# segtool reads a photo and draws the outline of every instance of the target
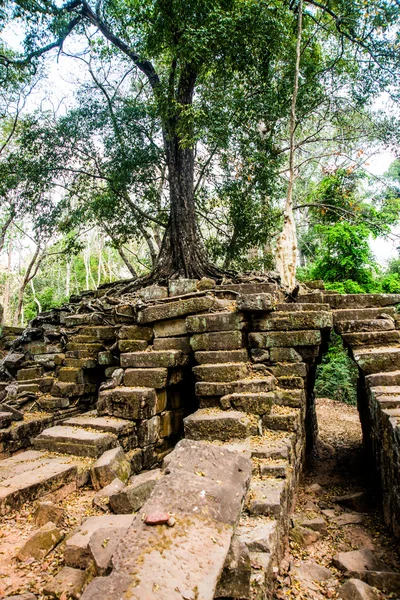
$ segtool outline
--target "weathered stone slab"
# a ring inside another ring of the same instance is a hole
[[[99,399],[97,405],[97,410],[99,415],[107,414],[128,419],[145,419],[154,416],[158,411],[158,399],[156,391],[152,388],[130,387],[119,387],[114,389],[104,390],[99,393]]]
[[[94,432],[78,428],[65,426],[56,426],[44,430],[41,434],[34,439],[33,444],[35,449],[74,455],[79,456],[86,456],[96,458],[109,449],[117,445],[117,441],[115,437],[108,433]]]
[[[257,435],[258,431],[257,422],[245,413],[237,411],[230,411],[226,412],[215,410],[200,410],[184,419],[185,437],[196,440],[216,440],[227,441],[233,438],[245,438],[252,435]]]
[[[121,353],[127,353],[132,352],[145,351],[148,346],[148,342],[144,340],[132,340],[124,339],[122,340],[118,340],[118,348]]]
[[[207,444],[200,446],[196,444],[195,448],[188,448],[175,460],[173,454],[169,465],[170,473],[161,479],[118,548],[113,558],[113,577],[94,580],[83,593],[82,600],[94,599],[94,594],[101,595],[104,599],[120,597],[114,593],[123,595],[127,599],[180,600],[184,597],[212,600],[231,542],[233,527],[239,516],[242,502],[251,473],[251,464],[249,460],[225,449]],[[142,521],[142,515],[153,515],[160,512],[174,514],[176,522],[173,528],[163,525],[149,527]],[[199,468],[204,474],[196,473]]]
[[[324,300],[334,309],[352,309],[389,307],[394,306],[400,303],[400,294],[334,294],[324,293]]]
[[[311,303],[297,302],[289,302],[285,303],[276,304],[275,309],[277,312],[288,311],[292,312],[295,311],[325,311],[325,312],[330,310],[329,304],[325,303],[309,302]]]
[[[237,301],[237,306],[238,310],[253,312],[271,311],[273,309],[274,305],[275,298],[271,294],[267,293],[257,293],[255,294],[242,294],[238,296]]]
[[[231,544],[217,588],[215,598],[250,598],[251,590],[251,578],[252,566],[250,553],[246,545],[235,535],[232,540]]]
[[[236,410],[259,415],[268,414],[270,413],[275,397],[275,392],[268,392],[266,393],[249,393],[245,394],[236,393],[224,396],[221,399],[221,405],[224,409],[232,407]]]
[[[396,313],[396,308],[392,306],[388,306],[383,308],[373,308],[351,309],[341,309],[333,311],[333,319],[335,325],[344,321],[371,320],[381,318],[387,315],[394,316]]]
[[[63,422],[67,426],[80,427],[86,429],[90,429],[98,431],[107,432],[111,433],[117,436],[124,436],[131,434],[135,431],[135,425],[130,421],[108,416],[97,416],[97,412],[89,412],[82,415],[75,416]]]
[[[173,337],[183,335],[187,335],[186,322],[184,317],[180,319],[175,319],[163,321],[159,321],[154,324],[154,334],[156,338]]]
[[[43,374],[43,368],[39,366],[34,366],[36,367],[32,367],[21,369],[19,369],[17,373],[17,380],[19,381],[37,379],[35,378],[40,378]]]
[[[248,366],[244,363],[221,363],[217,364],[208,364],[196,366],[192,370],[196,377],[199,381],[218,382],[230,382],[245,378],[248,373]]]
[[[77,314],[65,316],[64,321],[67,327],[73,326],[84,325],[99,325],[103,324],[103,316],[99,313],[84,313],[82,314]]]
[[[215,300],[209,296],[197,297],[180,300],[179,301],[167,302],[148,307],[138,312],[138,323],[147,323],[169,319],[173,319],[179,317],[209,310],[213,307]]]
[[[187,356],[178,350],[166,350],[162,351],[136,352],[121,355],[121,367],[125,368],[130,367],[140,368],[171,367],[184,366],[187,362]]]
[[[239,330],[243,329],[245,327],[246,323],[242,314],[230,311],[228,312],[222,312],[200,315],[191,316],[186,318],[186,331],[192,333],[198,333],[222,331]]]
[[[92,504],[105,511],[109,509],[110,496],[117,494],[125,488],[125,484],[117,478],[108,485],[98,491],[93,497]]]
[[[400,368],[400,348],[386,348],[373,348],[369,350],[359,351],[354,351],[354,358],[359,367],[367,374],[383,372],[387,371],[392,372]]]
[[[89,578],[89,572],[78,569],[74,569],[70,567],[63,567],[60,571],[45,584],[43,590],[45,595],[58,599],[68,590],[68,596],[73,600],[78,600],[86,583]]]
[[[214,364],[219,363],[242,362],[247,362],[248,358],[247,349],[243,348],[244,349],[231,350],[209,351],[199,351],[195,353],[195,360],[200,364]]]
[[[175,337],[162,338],[158,338],[154,339],[153,346],[154,350],[179,350],[186,354],[191,352],[190,338],[187,334],[187,336]]]
[[[391,319],[384,319],[383,318],[379,319],[361,320],[355,321],[347,321],[339,322],[334,326],[338,333],[345,333],[368,332],[390,331],[395,329],[395,322]]]
[[[373,571],[385,570],[385,564],[379,559],[367,548],[346,552],[339,552],[333,559],[333,564],[339,569],[346,572],[349,576],[357,576],[358,573],[368,570]]]
[[[272,294],[276,294],[280,292],[278,285],[276,283],[254,282],[250,282],[252,283],[226,284],[222,286],[223,290],[228,290],[238,292],[236,293],[246,295],[253,294],[258,294],[263,293]]]
[[[291,347],[317,345],[321,343],[321,335],[320,331],[306,330],[300,330],[296,331],[280,332],[258,333],[249,333],[249,343],[251,347],[258,348]]]
[[[148,341],[152,339],[153,335],[153,327],[148,327],[136,325],[124,325],[119,329],[118,334],[118,338],[122,340],[144,340]]]
[[[91,565],[92,559],[92,555],[90,549],[90,543],[93,536],[103,535],[103,540],[107,538],[110,530],[114,530],[114,536],[118,537],[118,541],[125,536],[134,519],[134,515],[102,515],[100,516],[90,517],[84,520],[82,524],[65,542],[64,561],[67,566],[85,569]],[[98,534],[99,531],[103,533]]]
[[[124,379],[124,385],[128,387],[134,387],[138,386],[159,389],[166,387],[168,378],[168,368],[129,368],[125,370]]]
[[[281,479],[270,478],[265,480],[258,481],[254,480],[251,482],[247,498],[246,499],[246,507],[250,514],[255,516],[259,515],[276,517],[280,516],[282,509],[282,496],[284,493],[286,486],[286,482]]]
[[[245,393],[268,392],[274,389],[276,382],[275,378],[272,376],[261,378],[245,379],[232,382],[197,382],[195,387],[197,396],[223,396],[235,393]]]
[[[295,363],[302,362],[302,358],[300,354],[293,348],[287,347],[274,347],[276,348],[271,348],[269,352],[270,360],[273,363],[288,362]]]
[[[320,311],[310,311],[304,312],[296,311],[292,312],[287,311],[283,312],[275,312],[263,317],[257,318],[253,318],[253,329],[256,331],[281,331],[304,330],[313,330],[330,328],[333,324],[332,313]]]
[[[191,337],[190,342],[193,351],[197,352],[203,350],[233,350],[245,347],[245,341],[243,333],[240,331],[236,330],[234,331],[225,331],[209,333],[203,333],[195,334]]]
[[[125,483],[128,481],[131,471],[130,464],[125,455],[121,447],[117,447],[106,451],[100,457],[93,465],[90,472],[93,489],[98,490],[108,485],[117,478]]]
[[[54,523],[49,522],[33,533],[26,541],[23,546],[19,551],[17,555],[18,560],[22,561],[22,562],[32,558],[36,560],[41,560],[62,540],[63,536],[61,532]]]
[[[390,330],[388,331],[375,332],[373,331],[369,332],[347,333],[342,336],[346,343],[348,343],[351,347],[364,346],[384,346],[392,344],[400,344],[400,331],[394,330]]]
[[[39,503],[35,511],[34,516],[35,523],[39,528],[45,525],[49,522],[53,522],[56,526],[60,522],[64,514],[64,510],[56,505],[50,501],[47,501]]]
[[[278,522],[275,520],[259,517],[255,518],[249,517],[245,519],[242,517],[236,532],[237,537],[245,544],[250,552],[262,552],[273,553],[274,549],[276,546],[278,538]]]
[[[340,587],[338,591],[342,600],[379,600],[378,594],[374,591],[372,587],[358,579],[352,578],[347,581]]]
[[[288,364],[286,363],[277,362],[273,365],[269,366],[268,369],[275,377],[284,377],[291,376],[302,377],[306,377],[307,373],[307,368],[306,364],[298,362]]]
[[[367,375],[366,379],[369,384],[374,387],[377,386],[396,386],[400,385],[400,370],[389,372],[383,372]]]
[[[154,469],[149,471],[143,472],[131,478],[128,485],[115,494],[109,495],[110,505],[113,512],[117,514],[130,514],[139,510],[149,497],[158,481],[159,481],[162,475],[162,471],[159,469]]]
[[[139,296],[142,300],[146,302],[151,300],[155,300],[162,299],[168,297],[168,291],[167,287],[160,286],[156,285],[152,285],[141,289],[139,292]]]

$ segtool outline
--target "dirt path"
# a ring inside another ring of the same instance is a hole
[[[343,593],[338,590],[347,579],[342,570],[336,568],[333,561],[338,553],[367,549],[385,564],[385,571],[400,571],[400,545],[386,531],[365,471],[366,466],[363,457],[361,428],[356,408],[327,399],[318,399],[317,410],[319,429],[319,440],[315,454],[302,479],[292,524],[290,548],[282,565],[282,572],[278,582],[275,598],[318,599],[326,598],[341,598]],[[375,588],[376,598],[400,598],[399,590],[383,592]],[[314,562],[330,571],[314,569]],[[346,500],[338,500],[337,496],[353,496]],[[369,596],[344,596],[347,598],[369,598]]]

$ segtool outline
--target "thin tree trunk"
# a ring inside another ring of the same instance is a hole
[[[293,211],[293,188],[295,177],[295,167],[294,163],[295,153],[296,106],[297,102],[300,65],[302,30],[302,22],[303,0],[300,0],[299,4],[295,70],[290,119],[290,141],[289,164],[289,180],[284,215],[284,222],[283,229],[278,240],[277,246],[276,265],[281,278],[281,282],[291,291],[296,287],[297,241],[296,226]]]
[[[71,271],[71,262],[69,259],[66,263],[66,270],[65,289],[65,295],[68,300],[70,296],[70,291]]]
[[[42,310],[40,302],[38,298],[37,299],[36,291],[34,285],[34,279],[32,278],[30,282],[31,287],[33,295],[34,300],[37,305],[38,309],[38,314],[42,312]]]
[[[123,261],[126,266],[133,277],[135,278],[138,276],[136,271],[126,255],[122,247],[118,246],[117,245],[117,250]],[[110,272],[110,282],[111,280],[111,270]]]
[[[0,254],[2,251],[4,246],[6,234],[8,229],[11,224],[13,219],[13,215],[11,214],[6,220],[5,222],[0,229]]]
[[[36,248],[35,252],[28,266],[23,280],[20,286],[18,296],[18,301],[17,310],[14,316],[14,326],[17,326],[21,315],[25,290],[28,284],[35,275],[38,269],[39,265],[41,261],[37,261],[39,255],[40,249],[39,243]],[[33,275],[32,272],[33,268],[34,270]]]
[[[7,265],[5,287],[4,291],[3,304],[3,322],[6,324],[11,322],[10,307],[10,291],[11,275],[12,253],[12,240],[10,236],[10,238],[8,246]]]

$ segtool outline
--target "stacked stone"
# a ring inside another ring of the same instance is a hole
[[[400,294],[376,294],[340,295],[324,293],[324,300],[329,303],[333,311],[335,330],[340,334],[359,368],[358,405],[363,432],[364,443],[370,463],[375,469],[375,475],[381,490],[384,518],[386,523],[396,536],[400,536],[400,330],[400,315],[397,310],[400,303]]]

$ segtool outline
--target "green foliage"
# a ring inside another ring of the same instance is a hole
[[[343,345],[341,337],[332,332],[328,351],[323,358],[321,363],[317,368],[317,372],[315,386],[315,393],[317,397],[326,397],[353,405],[357,404],[357,381],[358,371],[354,362],[349,358],[348,354]]]

